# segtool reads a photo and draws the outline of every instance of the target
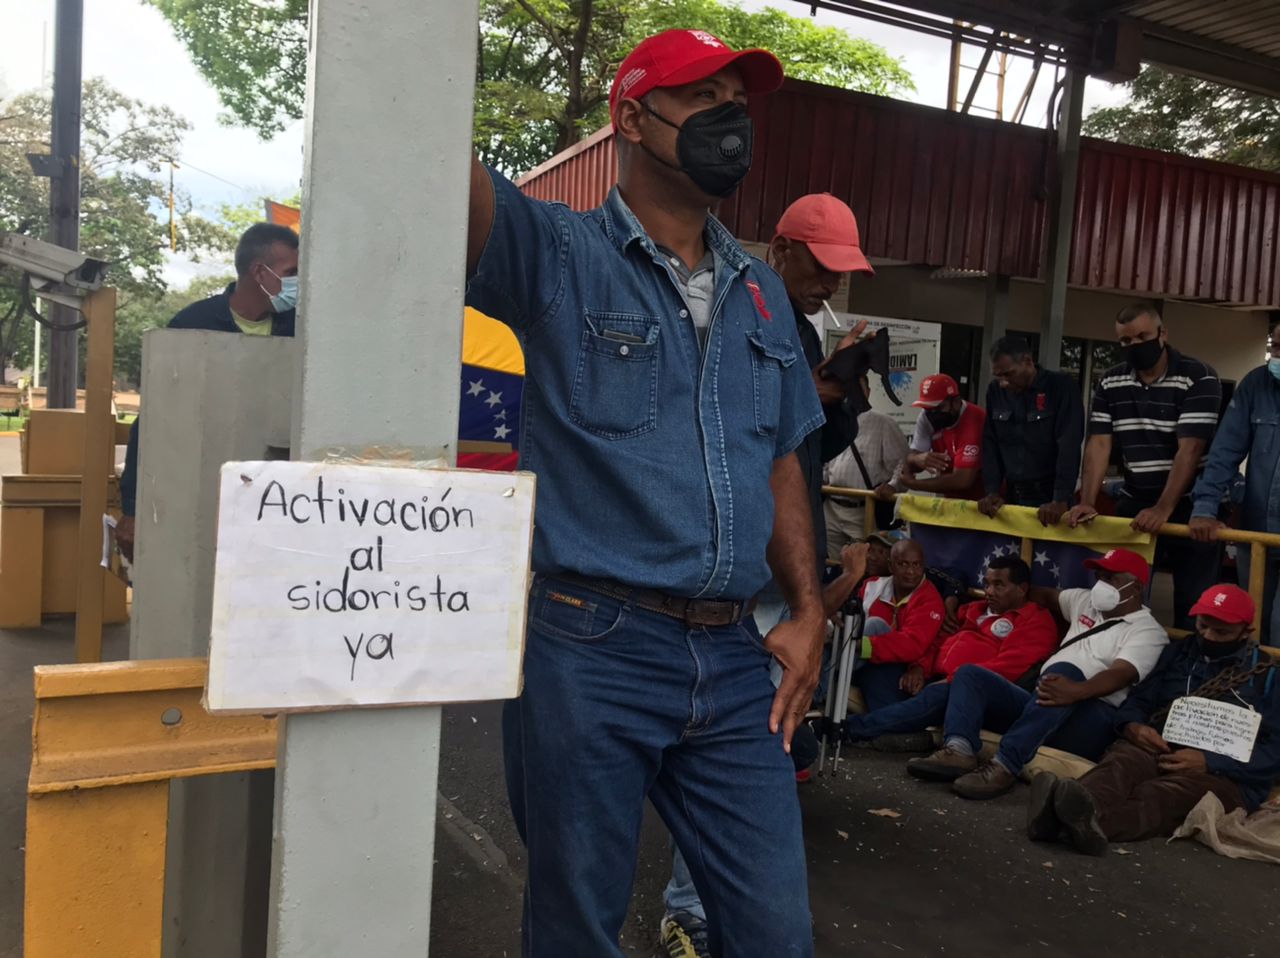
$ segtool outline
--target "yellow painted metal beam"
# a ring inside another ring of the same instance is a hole
[[[208,774],[274,767],[276,752],[276,721],[262,716],[211,716],[202,705],[207,660],[187,659],[37,667],[35,671],[36,707],[33,726],[33,752],[29,789],[31,795],[75,789],[96,788]]]

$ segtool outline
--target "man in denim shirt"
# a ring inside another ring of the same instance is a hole
[[[475,163],[471,191],[467,303],[511,325],[526,352],[520,459],[539,479],[523,695],[504,710],[504,738],[509,798],[529,855],[523,930],[526,956],[623,956],[617,940],[630,898],[645,797],[654,802],[684,854],[708,911],[711,954],[809,957],[812,941],[800,816],[788,747],[818,681],[823,624],[807,492],[793,449],[824,420],[782,282],[766,265],[746,254],[708,209],[731,192],[749,168],[752,128],[744,108],[748,94],[768,93],[782,83],[781,66],[763,50],[735,53],[703,31],[669,31],[644,41],[621,65],[610,98],[619,162],[618,184],[601,207],[583,214],[525,197],[502,176]],[[752,599],[773,574],[781,583],[794,617],[761,638],[750,616]],[[786,670],[776,694],[768,674],[771,653]]]
[[[1221,502],[1247,456],[1248,461],[1242,516],[1242,528],[1257,532],[1280,533],[1280,404],[1280,322],[1272,324],[1269,362],[1247,374],[1235,391],[1210,447],[1207,464],[1192,492],[1191,537],[1203,542],[1211,541],[1224,524],[1218,519]],[[1280,583],[1280,550],[1268,548],[1263,593],[1262,640],[1265,645],[1280,642],[1280,602],[1275,602]],[[1241,586],[1247,586],[1252,551],[1243,545],[1237,552]]]

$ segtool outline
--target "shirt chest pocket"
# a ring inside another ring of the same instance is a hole
[[[796,361],[796,351],[791,342],[766,336],[762,331],[757,329],[747,333],[751,348],[754,401],[757,433],[770,438],[776,436],[781,412],[782,398],[782,386],[784,371]]]
[[[570,399],[569,418],[586,431],[608,439],[626,439],[649,432],[657,427],[658,340],[660,328],[656,317],[587,309],[578,360]]]
[[[1250,451],[1250,458],[1268,459],[1280,453],[1280,415],[1274,414],[1256,414],[1251,417],[1251,426],[1253,435]]]

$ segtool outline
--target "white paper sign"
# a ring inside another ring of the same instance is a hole
[[[503,699],[519,695],[536,479],[530,474],[277,461],[228,463],[222,469],[207,705],[210,711],[262,712]]]
[[[1261,722],[1261,713],[1225,702],[1189,696],[1177,699],[1171,707],[1164,726],[1163,737],[1168,742],[1219,754],[1243,762],[1250,760]]]

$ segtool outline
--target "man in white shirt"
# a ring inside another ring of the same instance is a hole
[[[895,420],[881,412],[869,410],[859,415],[857,437],[853,446],[841,453],[826,466],[825,481],[827,485],[851,488],[863,488],[879,492],[885,497],[891,497],[894,491],[888,485],[909,453],[907,440]],[[828,558],[838,562],[844,545],[861,542],[866,534],[865,501],[862,497],[850,498],[828,495],[824,501]],[[864,394],[870,399],[870,389],[867,377],[863,376],[860,381]]]
[[[908,771],[921,779],[952,782],[955,793],[970,799],[991,799],[1012,789],[1018,775],[1043,743],[1095,761],[1114,738],[1115,713],[1133,685],[1151,673],[1169,637],[1142,602],[1151,572],[1144,558],[1128,550],[1113,549],[1100,558],[1086,560],[1085,564],[1098,578],[1091,590],[1034,590],[1034,600],[1058,609],[1069,625],[1066,637],[1041,672],[1034,694],[979,666],[964,666],[955,673],[944,724],[944,746],[932,755],[908,762]],[[983,728],[1004,733],[996,756],[983,764],[977,759]]]

